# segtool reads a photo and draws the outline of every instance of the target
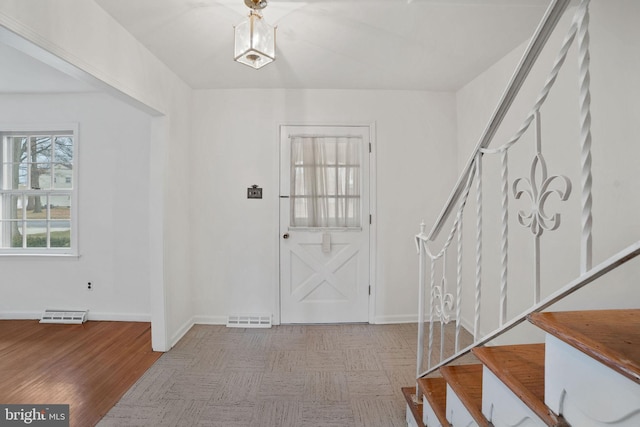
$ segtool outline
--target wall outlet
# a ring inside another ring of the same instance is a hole
[[[88,282],[87,284],[87,288],[88,290],[92,290],[93,289],[93,285],[92,282]]]

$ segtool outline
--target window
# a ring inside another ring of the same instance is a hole
[[[0,253],[9,254],[76,254],[76,218],[75,211],[77,180],[75,173],[76,144],[74,128],[57,130],[37,131],[11,130],[1,131],[0,164]]]
[[[361,226],[360,187],[362,136],[297,136],[291,135],[291,227],[345,228],[357,228]]]

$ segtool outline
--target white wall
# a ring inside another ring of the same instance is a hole
[[[79,257],[0,257],[2,276],[0,283],[0,317],[14,317],[39,318],[44,309],[89,309],[89,319],[150,320],[149,237],[149,231],[145,224],[149,215],[149,172],[150,116],[106,95],[94,93],[67,95],[3,95],[0,99],[0,116],[4,123],[46,124],[77,122],[79,129],[75,145],[78,165],[78,217]],[[93,290],[87,290],[87,282],[92,282]]]
[[[152,241],[150,253],[152,343],[155,350],[168,350],[188,328],[193,311],[189,264],[188,223],[184,221],[184,207],[189,204],[188,168],[191,94],[191,89],[108,14],[93,1],[49,0],[26,2],[19,0],[0,0],[0,40],[97,87],[155,116],[151,124],[153,139],[150,145],[150,172],[154,186],[150,192],[150,206],[147,224]]]
[[[192,230],[192,277],[195,288],[197,322],[224,322],[229,313],[275,313],[278,294],[278,124],[375,124],[377,168],[377,211],[373,222],[377,232],[377,268],[375,278],[375,315],[370,319],[375,322],[415,321],[417,317],[417,258],[412,236],[418,233],[421,219],[435,216],[454,179],[456,157],[455,134],[455,104],[453,94],[445,93],[386,91],[276,90],[217,90],[195,91],[191,180],[193,202],[190,209]],[[254,184],[263,187],[263,200],[246,200],[246,188]]]
[[[640,221],[636,218],[640,204],[640,181],[637,170],[640,148],[636,123],[640,113],[640,84],[637,79],[640,69],[640,31],[635,22],[640,13],[640,3],[631,0],[597,1],[591,4],[591,66],[593,187],[593,266],[640,239]],[[562,224],[558,230],[544,233],[541,239],[542,255],[542,297],[579,275],[580,173],[578,133],[578,94],[576,49],[575,44],[542,113],[543,137],[542,147],[549,169],[549,175],[567,175],[573,183],[573,191],[568,201],[561,203],[552,197],[547,207],[549,213],[562,213]],[[504,58],[457,93],[459,168],[466,161],[523,51],[523,45]],[[499,180],[498,161],[485,156],[484,187],[485,216],[483,232],[486,239],[484,249],[483,296],[490,299],[484,303],[482,331],[487,332],[497,327],[499,270]],[[640,261],[636,260],[606,276],[552,309],[581,309],[619,307],[636,307],[640,297],[636,279],[640,270]],[[531,304],[532,258],[532,234],[517,223],[516,211],[529,209],[528,200],[515,201],[511,199],[510,220],[509,315],[518,314]],[[568,25],[568,16],[552,38],[499,134],[492,146],[500,145],[515,132],[532,105],[550,69]],[[510,156],[510,180],[528,176],[533,153],[533,136],[530,130]],[[475,221],[468,217],[465,226],[470,256],[474,251]],[[468,256],[464,276],[473,283],[474,260]],[[463,310],[466,323],[471,325],[473,317],[470,301]],[[475,195],[472,191],[469,208],[475,210]],[[514,339],[526,340],[526,333]]]

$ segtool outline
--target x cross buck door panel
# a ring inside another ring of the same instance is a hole
[[[281,323],[320,323],[367,322],[369,318],[369,155],[370,128],[366,126],[281,126],[280,131],[280,295]]]

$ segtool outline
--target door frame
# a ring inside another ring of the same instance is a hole
[[[369,228],[369,282],[370,288],[368,318],[368,324],[374,323],[376,302],[377,254],[377,184],[376,180],[377,172],[377,156],[376,121],[366,123],[359,122],[353,123],[337,123],[333,122],[323,123],[282,123],[277,126],[276,156],[275,179],[275,195],[278,215],[276,217],[275,234],[274,238],[275,244],[276,261],[275,276],[273,324],[278,326],[281,322],[281,303],[280,294],[281,276],[280,267],[281,263],[280,256],[280,220],[281,212],[280,201],[281,153],[281,139],[283,128],[290,126],[339,127],[369,127],[369,140],[371,149],[369,155],[369,213],[372,219]]]

